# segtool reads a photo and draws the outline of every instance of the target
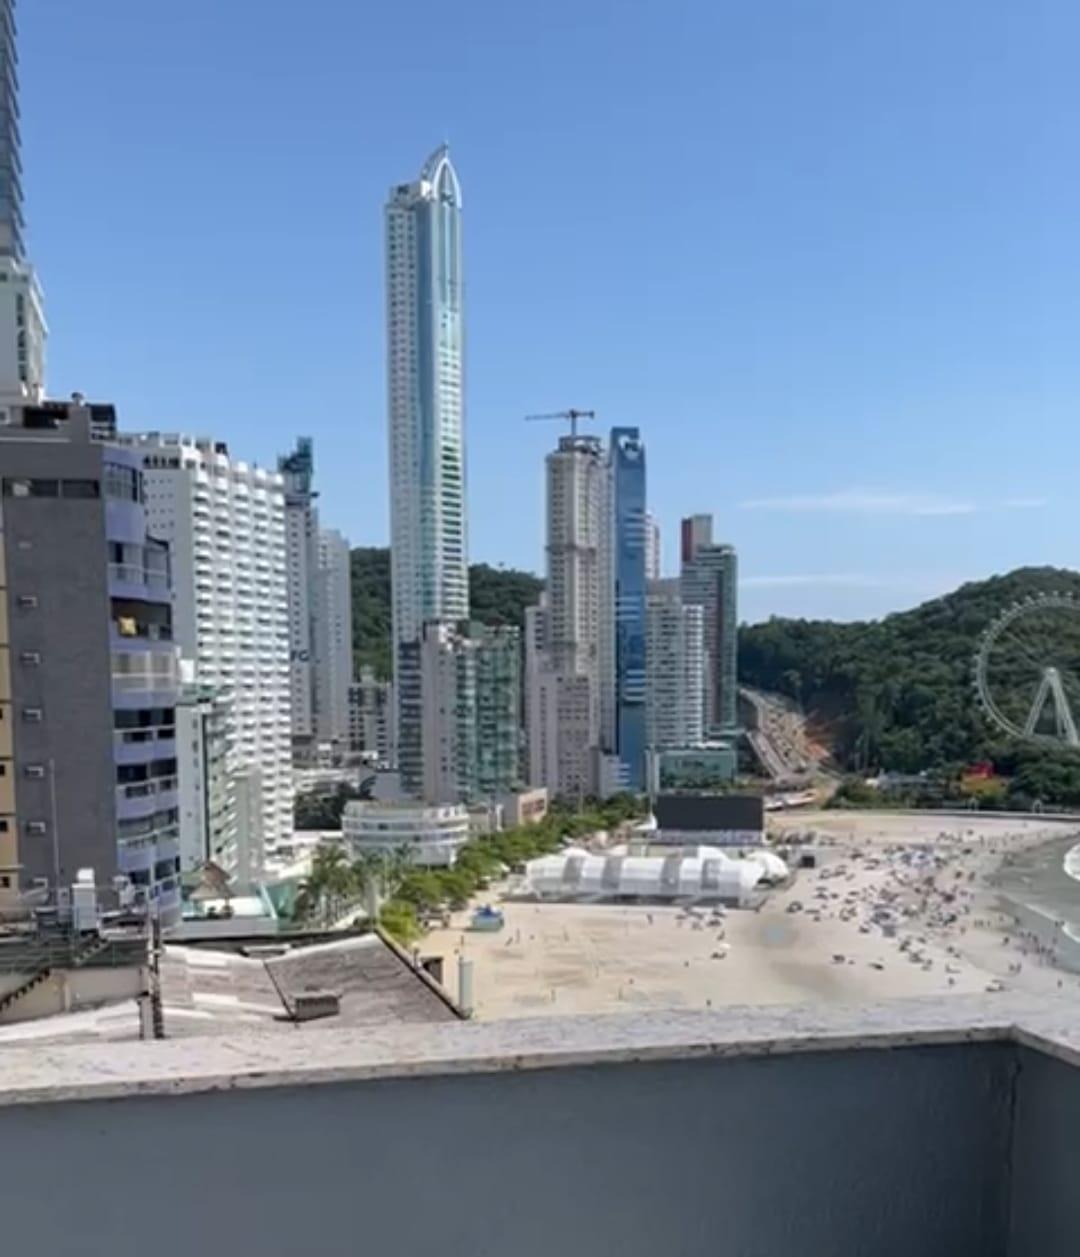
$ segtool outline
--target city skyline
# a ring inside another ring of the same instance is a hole
[[[357,456],[374,469],[385,463],[381,262],[378,223],[388,181],[447,135],[470,194],[470,501],[472,558],[542,570],[542,432],[521,426],[520,415],[572,403],[596,408],[603,426],[638,425],[651,445],[651,505],[663,525],[666,574],[674,572],[674,524],[683,513],[709,510],[742,557],[744,615],[754,620],[774,610],[855,616],[913,604],[969,578],[1031,562],[1075,563],[1068,477],[1078,372],[1072,360],[1077,178],[1055,154],[1066,149],[1074,89],[1061,63],[1079,15],[1051,2],[1044,25],[1013,23],[995,7],[913,5],[904,18],[841,2],[830,19],[787,7],[792,40],[775,47],[771,16],[693,5],[678,25],[647,3],[621,26],[613,56],[596,56],[602,33],[586,21],[565,71],[589,65],[572,103],[508,90],[519,68],[551,59],[551,34],[538,31],[533,50],[516,18],[501,19],[480,42],[484,5],[449,32],[381,12],[360,42],[348,6],[331,3],[287,41],[270,31],[263,70],[247,63],[252,8],[194,3],[190,24],[169,25],[167,47],[146,23],[44,1],[20,10],[29,245],[49,298],[52,391],[114,397],[129,427],[229,431],[234,446],[269,467],[298,431],[310,431],[323,454],[325,511],[356,544],[386,544],[387,487],[372,473],[357,493]],[[266,256],[292,244],[301,220],[309,319],[282,318],[283,274]],[[700,203],[716,205],[718,231],[690,239],[681,187],[693,177]],[[74,106],[70,89],[88,60],[108,74],[110,89]],[[296,159],[306,178],[264,199],[285,154]],[[212,143],[222,112],[235,109],[244,145]],[[73,233],[70,189],[110,186],[116,197],[85,196]],[[626,197],[619,171],[648,171],[642,196]],[[379,128],[369,124],[390,92],[400,105]],[[470,66],[471,91],[454,90],[459,64]],[[317,178],[328,192],[314,205],[302,187]],[[191,273],[214,276],[213,303]],[[352,65],[358,41],[366,47],[364,75]],[[206,91],[190,99],[193,69]],[[301,90],[280,93],[282,73]]]

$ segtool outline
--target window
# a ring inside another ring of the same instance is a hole
[[[41,657],[40,652],[34,651],[22,651],[19,656],[20,662],[27,666],[38,666],[41,662]]]
[[[44,765],[36,764],[29,764],[24,767],[24,773],[27,778],[34,779],[44,779],[46,772]]]
[[[3,483],[3,495],[10,497],[58,497],[60,490],[60,481],[52,479],[4,478]]]
[[[26,825],[26,832],[30,835],[43,835],[47,833],[47,827],[46,822],[38,820],[39,821],[29,821]]]
[[[111,464],[106,464],[104,471],[105,496],[130,501],[138,501],[140,497],[140,479],[139,472],[134,468]]]
[[[37,596],[32,594],[20,594],[17,599],[17,605],[21,608],[27,609],[36,608],[38,604]]]
[[[28,723],[40,723],[43,718],[43,710],[39,707],[27,707],[23,709],[23,719]]]
[[[97,499],[100,495],[100,486],[97,480],[79,480],[73,479],[61,481],[61,493],[64,498]]]

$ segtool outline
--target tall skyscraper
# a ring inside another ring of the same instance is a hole
[[[44,317],[43,298],[34,271],[25,256],[19,122],[15,0],[0,0],[0,181],[0,405],[42,401],[44,394],[44,360],[47,331]]]
[[[418,644],[426,622],[457,623],[468,616],[468,594],[463,427],[463,286],[460,185],[445,145],[430,156],[415,181],[393,187],[386,207],[387,349],[391,521],[392,605],[395,687],[399,702],[399,760],[404,788],[416,792],[423,788],[422,738],[418,722],[423,706],[418,677],[410,674],[419,663]]]
[[[560,675],[589,676],[595,684],[599,676],[602,548],[607,500],[607,478],[601,439],[590,436],[561,437],[557,449],[546,458],[547,501],[546,584],[548,603],[547,644],[550,666]]]
[[[227,870],[244,882],[261,874],[265,849],[291,837],[293,800],[289,623],[284,479],[281,475],[232,458],[224,442],[173,434],[149,433],[122,437],[124,443],[140,453],[147,493],[146,512],[151,529],[170,543],[173,557],[174,633],[184,657],[195,660],[195,680],[230,703],[236,729],[237,825],[236,867]]]
[[[349,739],[348,695],[352,674],[352,617],[349,543],[339,531],[321,528],[318,535],[314,627],[314,675],[316,736],[319,743],[331,743],[343,751]]]
[[[646,451],[637,428],[612,428],[608,457],[608,496],[609,564],[604,574],[603,606],[611,609],[603,614],[605,651],[611,651],[611,665],[603,679],[605,694],[602,708],[614,716],[605,722],[604,750],[619,757],[621,783],[630,789],[642,789],[645,779],[646,721]]]
[[[116,431],[113,407],[85,405],[80,400],[12,408],[0,434],[0,901],[39,878],[53,886],[70,886],[81,867],[93,868],[98,886],[108,888],[115,873],[125,873],[167,924],[179,916],[179,830],[176,725],[178,672],[170,596],[170,559],[167,545],[150,530],[146,488],[136,455],[105,441]]]
[[[719,736],[731,736],[737,727],[737,556],[733,546],[711,542],[712,522],[710,516],[695,516],[683,521],[683,557],[680,582],[683,603],[702,606],[704,613],[706,667],[705,720],[707,733]]]
[[[647,601],[647,719],[649,748],[654,751],[695,747],[702,742],[704,734],[703,706],[704,696],[704,612],[701,606],[684,604],[678,590],[678,581],[657,581],[650,586]]]
[[[579,798],[596,790],[596,762],[601,734],[602,604],[606,515],[609,503],[607,470],[601,440],[591,436],[564,436],[546,460],[546,590],[542,605],[530,612],[526,625],[526,691],[529,784],[546,786],[553,794]]]
[[[294,452],[278,457],[278,469],[284,480],[285,504],[292,724],[294,749],[300,759],[310,756],[315,735],[314,624],[318,552],[318,519],[315,507],[313,442],[307,437],[299,437]]]

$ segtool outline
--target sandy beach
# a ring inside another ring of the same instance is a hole
[[[1002,861],[1070,834],[1063,824],[997,816],[947,817],[916,813],[802,812],[771,819],[770,829],[776,839],[813,830],[819,867],[797,871],[793,884],[771,893],[759,909],[610,904],[538,903],[505,898],[496,887],[477,901],[500,904],[507,926],[496,934],[470,932],[466,911],[422,940],[421,954],[443,956],[447,986],[457,991],[457,958],[462,952],[473,961],[475,1015],[483,1020],[534,1015],[547,1009],[564,1014],[822,1001],[855,1002],[1010,987],[1049,990],[1080,982],[1076,975],[1063,973],[999,909],[999,893],[990,882]]]

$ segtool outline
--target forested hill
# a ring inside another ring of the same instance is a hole
[[[389,549],[381,547],[354,548],[351,553],[353,644],[356,669],[371,665],[381,677],[389,676],[391,619]],[[532,573],[511,569],[495,568],[485,564],[474,564],[469,569],[470,593],[470,610],[472,618],[484,624],[523,626],[525,607],[537,603],[543,582]]]
[[[984,581],[967,584],[946,596],[874,622],[842,623],[775,618],[763,623],[740,628],[739,673],[742,684],[783,693],[798,701],[823,730],[840,767],[855,770],[881,768],[903,772],[962,765],[1010,755],[1006,739],[986,722],[975,699],[972,662],[983,630],[1011,605],[1038,593],[1060,592],[1080,597],[1080,573],[1050,568],[1025,568]],[[1029,619],[995,657],[1003,700],[1020,719],[1033,700],[1040,673],[1038,665],[1071,659],[1073,676],[1080,667],[1080,618],[1065,613]]]

